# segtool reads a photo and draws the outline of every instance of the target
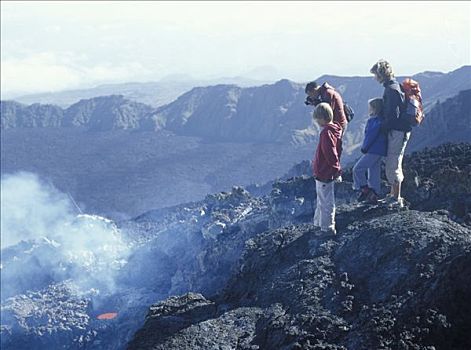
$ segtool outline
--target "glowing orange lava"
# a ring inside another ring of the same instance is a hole
[[[102,320],[110,320],[115,318],[118,314],[119,313],[113,312],[109,313],[104,313],[97,316],[97,319]]]

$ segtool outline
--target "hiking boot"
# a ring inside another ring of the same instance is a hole
[[[404,206],[404,201],[402,197],[399,197],[397,198],[391,195],[387,195],[384,201],[385,204],[390,206],[391,207],[396,207],[403,208]]]
[[[391,194],[387,194],[381,201],[382,202],[385,204],[391,204],[397,201],[397,199],[393,196]]]
[[[321,228],[321,232],[323,232],[331,234],[336,235],[337,231],[335,229],[329,228]]]
[[[372,189],[370,189],[369,193],[367,195],[366,202],[369,204],[377,204],[378,202],[379,197],[376,192]]]
[[[399,208],[403,208],[405,204],[404,203],[404,199],[401,197],[399,197],[395,205],[397,205]]]
[[[357,198],[358,203],[359,202],[363,202],[363,201],[367,200],[370,190],[371,189],[367,186],[363,186],[360,191],[360,194]]]

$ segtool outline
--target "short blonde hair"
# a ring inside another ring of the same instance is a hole
[[[317,105],[313,113],[313,118],[316,119],[320,119],[324,120],[328,122],[332,122],[333,118],[333,111],[331,107],[328,103],[323,102]]]
[[[374,64],[370,70],[370,73],[377,75],[382,81],[382,82],[392,79],[390,78],[394,78],[394,74],[393,69],[390,63],[384,59],[380,59],[377,63]]]
[[[374,115],[378,115],[378,116],[382,115],[383,109],[383,104],[384,102],[382,98],[373,98],[368,101],[368,105],[370,106],[372,110]]]

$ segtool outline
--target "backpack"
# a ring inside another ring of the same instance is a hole
[[[343,104],[344,111],[346,118],[346,119],[348,123],[352,120],[354,116],[354,112],[353,108],[346,103]]]
[[[410,78],[406,78],[400,85],[401,89],[405,96],[405,100],[402,112],[403,116],[408,122],[412,126],[417,126],[421,124],[424,120],[425,116],[423,109],[421,91],[419,83],[415,81]]]
[[[344,101],[343,105],[344,113],[346,117],[347,123],[349,123],[353,118],[355,113],[352,107],[346,103]],[[314,105],[316,105],[321,102],[326,102],[330,104],[331,103],[330,99],[325,100],[321,97],[323,96],[319,96],[316,102],[318,103]]]

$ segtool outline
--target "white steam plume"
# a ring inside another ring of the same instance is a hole
[[[51,185],[43,184],[35,174],[21,172],[16,174],[2,176],[1,183],[1,238],[2,260],[2,287],[8,287],[10,296],[15,292],[15,288],[20,290],[41,288],[40,282],[72,278],[81,288],[104,288],[110,291],[115,288],[114,277],[121,266],[125,263],[130,250],[113,221],[93,215],[76,215],[76,209],[67,195],[61,193]],[[28,276],[29,272],[34,278],[29,285],[26,277],[24,281],[16,283],[14,277]]]

